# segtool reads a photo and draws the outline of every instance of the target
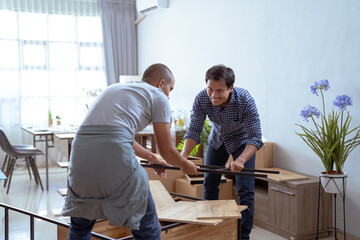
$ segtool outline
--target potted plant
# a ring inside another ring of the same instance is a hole
[[[57,114],[56,119],[57,125],[61,125],[61,119]]]
[[[53,124],[52,114],[50,108],[48,111],[48,127],[51,127]]]
[[[321,160],[326,171],[320,173],[322,183],[325,191],[335,193],[343,191],[346,183],[344,180],[347,176],[346,172],[343,172],[343,168],[346,160],[349,155],[360,143],[360,125],[350,130],[351,117],[349,111],[344,113],[348,106],[352,106],[352,98],[346,95],[338,95],[333,102],[333,106],[338,107],[338,111],[333,109],[327,116],[325,110],[324,92],[330,88],[328,80],[324,79],[311,86],[312,93],[318,96],[320,91],[322,99],[322,113],[316,107],[308,105],[302,110],[300,114],[307,123],[310,119],[315,129],[311,129],[299,124],[295,124],[302,129],[302,132],[296,132],[301,138],[314,152]],[[316,122],[314,117],[320,118],[320,122]]]
[[[203,147],[204,152],[208,143],[208,136],[210,135],[211,129],[212,127],[211,122],[207,117],[204,122],[203,130],[200,136],[201,143],[196,145],[192,151],[190,152],[190,156],[195,156],[198,154],[201,144]],[[184,146],[185,139],[182,139],[179,143],[176,148],[181,152]]]

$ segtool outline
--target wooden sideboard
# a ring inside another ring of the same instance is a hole
[[[275,233],[289,239],[315,239],[317,230],[318,197],[319,177],[305,175],[310,178],[306,180],[287,181],[285,182],[279,182],[269,179],[256,179],[255,186],[255,203],[254,224],[260,227]],[[325,193],[321,196],[319,229],[322,230],[320,236],[326,236],[330,233],[328,229],[332,227],[332,210],[333,206],[332,199],[332,194]]]

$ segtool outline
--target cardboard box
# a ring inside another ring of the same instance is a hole
[[[181,178],[183,178],[185,174],[181,171],[177,170],[166,170],[166,179],[162,178],[155,174],[154,169],[150,168],[145,168],[146,172],[148,173],[149,179],[150,180],[158,180],[163,184],[167,191],[172,192],[176,191],[175,190],[175,180]]]
[[[198,240],[219,239],[235,240],[239,238],[237,238],[239,228],[237,219],[225,219],[224,221],[214,226],[212,225],[190,224],[181,225],[177,227],[166,230],[161,232],[161,240],[183,240],[194,239]],[[93,232],[99,233],[105,236],[110,237],[115,239],[122,238],[132,235],[129,229],[113,226],[109,226],[107,221],[100,223],[101,224],[96,223],[94,227]],[[57,226],[57,240],[67,240],[68,234],[68,228]],[[169,224],[169,223],[160,222],[163,227]],[[95,240],[96,238],[92,237],[91,240]]]
[[[109,222],[107,221],[101,221],[94,224],[93,232],[94,232],[116,239],[126,237],[132,234],[130,230],[126,228],[113,226],[109,226]],[[66,240],[68,239],[68,235],[69,229],[61,226],[57,226],[57,240]],[[91,240],[96,240],[99,238],[91,237]]]
[[[184,178],[180,179],[176,179],[175,182],[175,192],[181,194],[189,196],[203,199],[204,198],[203,191],[203,184],[191,184]],[[229,199],[233,199],[232,192],[233,181],[230,179],[226,179],[226,183],[220,183],[219,188],[219,199],[222,200]],[[182,200],[186,200],[185,198]]]
[[[160,180],[160,181],[169,192],[175,192],[175,180],[180,178],[184,178],[185,174],[181,171],[177,170],[166,170],[166,179],[164,179],[155,174],[154,169],[150,168],[145,168],[146,172],[148,173],[149,179],[150,180]],[[203,160],[202,158],[194,157],[189,157],[188,159],[193,161],[195,165],[196,164],[203,164]],[[158,157],[161,158],[160,154]]]
[[[271,142],[265,142],[262,148],[256,152],[255,164],[255,168],[269,168],[273,167],[274,163],[274,155],[275,143]]]

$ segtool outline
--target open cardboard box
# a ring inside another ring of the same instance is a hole
[[[238,218],[233,218],[229,219],[220,219],[214,225],[202,224],[203,220],[198,221],[191,219],[193,223],[182,225],[161,232],[161,236],[163,240],[183,240],[194,239],[198,240],[219,239],[224,239],[233,240],[237,239],[238,232],[239,228],[238,223]],[[157,212],[168,209],[170,213],[173,206],[177,204],[159,181],[150,181],[150,187],[156,207]],[[109,226],[108,221],[102,221],[95,224],[93,231],[94,232],[116,239],[132,235],[131,233],[127,228],[113,226]],[[58,226],[57,240],[67,240],[68,229],[64,227]],[[177,221],[174,219],[170,222],[160,221],[162,226],[166,226]],[[182,213],[175,212],[175,216]],[[240,211],[245,210],[242,207]],[[161,220],[160,215],[159,218]]]

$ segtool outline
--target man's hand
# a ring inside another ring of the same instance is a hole
[[[185,160],[184,164],[181,166],[180,167],[182,172],[189,175],[198,175],[198,171],[197,170],[199,167],[195,165],[192,161],[188,160]]]
[[[150,160],[149,161],[150,164],[157,165],[170,166],[172,165],[170,165],[164,160],[156,158],[156,156],[153,156],[155,157]],[[155,174],[162,178],[166,179],[166,170],[164,169],[158,169],[154,168]]]
[[[239,158],[237,160],[232,162],[227,166],[226,167],[230,168],[230,171],[235,172],[240,172],[244,167],[244,165],[246,161],[243,160],[245,159]]]
[[[232,162],[225,167],[230,167],[230,171],[236,172],[240,172],[244,167],[244,165],[256,152],[258,150],[256,146],[250,144],[246,146],[244,150],[238,158],[233,162]]]

